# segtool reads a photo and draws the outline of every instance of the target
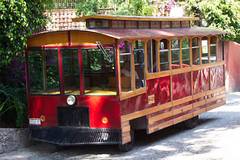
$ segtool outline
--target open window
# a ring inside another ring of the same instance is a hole
[[[196,37],[192,39],[192,64],[195,65],[199,65],[200,63],[200,41],[198,37]]]
[[[180,40],[176,39],[174,40],[172,40],[171,43],[171,59],[172,69],[180,68]]]
[[[213,63],[217,61],[217,37],[211,37],[210,42],[210,62]]]
[[[206,64],[209,63],[209,58],[208,53],[209,55],[209,50],[208,45],[209,47],[208,42],[208,37],[203,37],[201,43],[202,50],[202,54],[201,58],[202,60],[202,64]]]
[[[164,39],[160,41],[160,71],[164,71],[169,70],[169,41],[166,39]]]
[[[184,38],[186,39],[183,39],[181,44],[182,46],[181,45],[182,51],[182,67],[186,67],[190,66],[190,42],[188,38]]]
[[[44,62],[43,60],[44,56],[42,50],[39,48],[33,48],[35,49],[30,49],[28,52],[28,65],[30,85],[30,92],[34,94],[35,93],[39,93],[44,91],[44,87],[46,90],[46,85],[44,85],[44,81],[43,76],[45,68],[43,62]]]
[[[140,88],[145,87],[145,77],[144,70],[145,72],[144,67],[145,67],[144,60],[144,42],[139,40],[137,40],[136,42],[135,40],[134,53],[134,57],[135,79],[135,85],[136,89]]]
[[[28,66],[29,70],[30,88],[30,93],[35,94],[60,94],[59,72],[58,67],[58,50],[56,49],[43,49],[45,50],[39,49],[30,49],[28,52]]]
[[[113,48],[83,48],[81,52],[82,52],[83,69],[84,89],[84,94],[87,95],[117,95],[116,88],[115,63],[114,59],[115,55]]]
[[[157,72],[157,58],[156,45],[156,41],[154,40],[149,40],[147,43],[148,63],[148,72],[151,73]]]
[[[145,53],[144,47],[145,45],[143,41],[139,40],[138,40],[131,43],[127,41],[121,41],[118,46],[119,47],[120,55],[120,67],[121,79],[120,77],[121,83],[121,92],[124,93],[135,91],[138,93],[141,93],[136,90],[146,87],[145,86],[145,76],[144,51]],[[129,94],[124,94],[127,95]]]
[[[127,41],[121,41],[118,46],[120,51],[120,64],[121,80],[121,88],[122,92],[126,92],[131,91],[131,76],[132,72],[131,67],[131,43]]]

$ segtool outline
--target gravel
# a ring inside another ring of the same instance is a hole
[[[106,160],[111,159],[115,160],[124,159],[149,160],[153,159],[170,160],[194,160],[192,159],[201,160],[239,160],[240,158],[239,150],[240,146],[240,92],[236,92],[229,94],[228,93],[227,104],[223,106],[201,115],[200,118],[199,124],[196,128],[189,130],[185,130],[179,127],[171,127],[150,135],[147,135],[143,132],[138,132],[136,136],[136,147],[131,151],[126,153],[122,153],[118,151],[116,146],[90,146],[70,147],[58,149],[55,146],[42,143],[37,143],[28,148],[23,148],[16,151],[4,154],[0,154],[0,160],[7,160],[13,159],[18,160],[23,160],[27,159],[32,160],[78,160],[82,159],[89,160]]]
[[[26,146],[29,146],[28,141],[29,140],[28,133],[28,129],[20,128],[0,128],[0,154],[3,153],[10,152]]]

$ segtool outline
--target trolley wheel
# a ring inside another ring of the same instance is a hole
[[[192,118],[188,120],[187,120],[184,122],[183,123],[185,129],[191,129],[195,128],[198,124],[199,120],[199,116],[196,116]]]
[[[119,144],[118,147],[119,151],[123,152],[127,152],[133,149],[134,145],[134,133],[132,130],[130,134],[131,134],[131,142],[124,144]]]
[[[58,151],[66,150],[68,147],[69,146],[56,145],[55,144],[55,149]]]

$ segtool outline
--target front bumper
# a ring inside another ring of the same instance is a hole
[[[31,126],[30,129],[31,133],[31,137],[33,140],[45,142],[63,146],[79,145],[86,144],[120,144],[121,142],[120,129],[93,129],[89,128],[73,127],[41,127]]]

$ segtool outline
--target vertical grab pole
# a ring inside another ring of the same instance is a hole
[[[80,80],[79,79],[80,83],[80,94],[83,95],[84,93],[84,79],[83,66],[83,62],[82,49],[80,46],[78,49],[78,58],[79,64]]]
[[[121,93],[121,78],[120,63],[120,51],[118,45],[119,45],[119,41],[117,39],[115,42],[116,54],[115,58],[116,64],[116,69],[115,73],[116,71],[117,83],[117,93],[120,97]]]

